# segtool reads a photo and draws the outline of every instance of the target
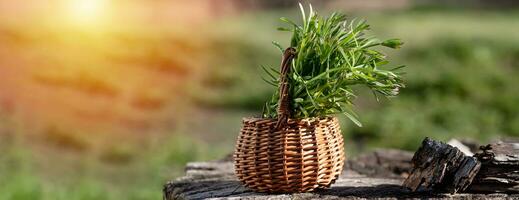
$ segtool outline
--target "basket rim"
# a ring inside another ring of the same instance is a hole
[[[288,117],[287,122],[293,123],[294,122],[307,122],[324,120],[328,120],[337,119],[337,117],[333,116],[321,116],[319,117],[298,118],[289,118]],[[243,122],[252,123],[261,121],[268,122],[277,122],[278,119],[277,118],[273,118],[255,117],[243,117],[242,120]]]

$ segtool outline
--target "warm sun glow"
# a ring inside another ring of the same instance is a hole
[[[102,17],[106,8],[106,1],[108,0],[70,0],[68,1],[69,5],[69,11],[71,15],[73,21],[77,23],[91,23],[99,21]]]

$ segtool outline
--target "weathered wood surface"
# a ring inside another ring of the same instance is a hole
[[[412,165],[411,160],[413,156],[413,153],[407,151],[391,149],[378,149],[372,152],[363,154],[354,159],[350,159],[346,161],[345,167],[352,170],[364,175],[371,177],[392,178],[404,178],[408,176],[412,169]]]
[[[519,193],[519,143],[496,143],[481,147],[481,151],[475,155],[482,163],[481,170],[475,178],[470,188],[471,191],[484,192],[512,192]]]
[[[412,192],[402,186],[403,178],[411,169],[410,161],[412,153],[395,150],[378,150],[378,151],[360,156],[356,159],[347,161],[346,168],[339,179],[330,189],[317,191],[312,193],[280,194],[272,194],[256,193],[242,186],[234,176],[233,165],[229,160],[222,161],[189,163],[186,168],[186,175],[168,183],[164,187],[164,200],[183,199],[298,199],[412,199],[422,199],[426,198],[439,199],[519,199],[519,194],[458,194],[454,195],[448,194],[436,194],[425,191]],[[365,170],[372,166],[378,166],[378,170]],[[391,156],[398,156],[391,162],[387,162],[385,159],[391,160]],[[359,172],[351,165],[364,169]]]
[[[452,193],[462,191],[468,187],[476,175],[479,171],[481,164],[477,159],[471,156],[467,156],[461,151],[459,149],[445,143],[425,138],[421,146],[413,156],[412,161],[414,167],[409,177],[405,180],[403,185],[413,191],[417,191],[420,187],[427,190],[446,191]]]

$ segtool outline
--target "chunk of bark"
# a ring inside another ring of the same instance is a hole
[[[481,151],[475,155],[482,163],[480,172],[478,173],[469,189],[475,192],[496,192],[519,193],[519,143],[496,143],[481,147]]]
[[[467,156],[465,157],[464,157],[462,162],[460,166],[453,177],[453,179],[452,184],[449,184],[446,189],[449,191],[453,192],[462,191],[468,188],[479,171],[480,169],[481,164],[476,158]]]
[[[408,178],[404,181],[403,186],[415,191],[422,187],[425,190],[447,191],[451,193],[462,191],[468,187],[479,170],[480,168],[480,162],[474,158],[469,156],[465,156],[459,149],[445,143],[425,138],[420,148],[415,153],[412,159],[413,169]]]

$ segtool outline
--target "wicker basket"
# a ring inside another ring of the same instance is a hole
[[[336,180],[342,171],[344,163],[344,153],[343,140],[338,121],[336,117],[330,117],[295,119],[290,118],[288,102],[288,88],[286,78],[291,60],[295,54],[294,50],[289,48],[285,51],[281,67],[280,101],[278,111],[278,119],[260,118],[245,118],[237,142],[234,156],[235,172],[239,180],[246,186],[258,192],[304,192],[311,191],[317,188],[327,188]]]

